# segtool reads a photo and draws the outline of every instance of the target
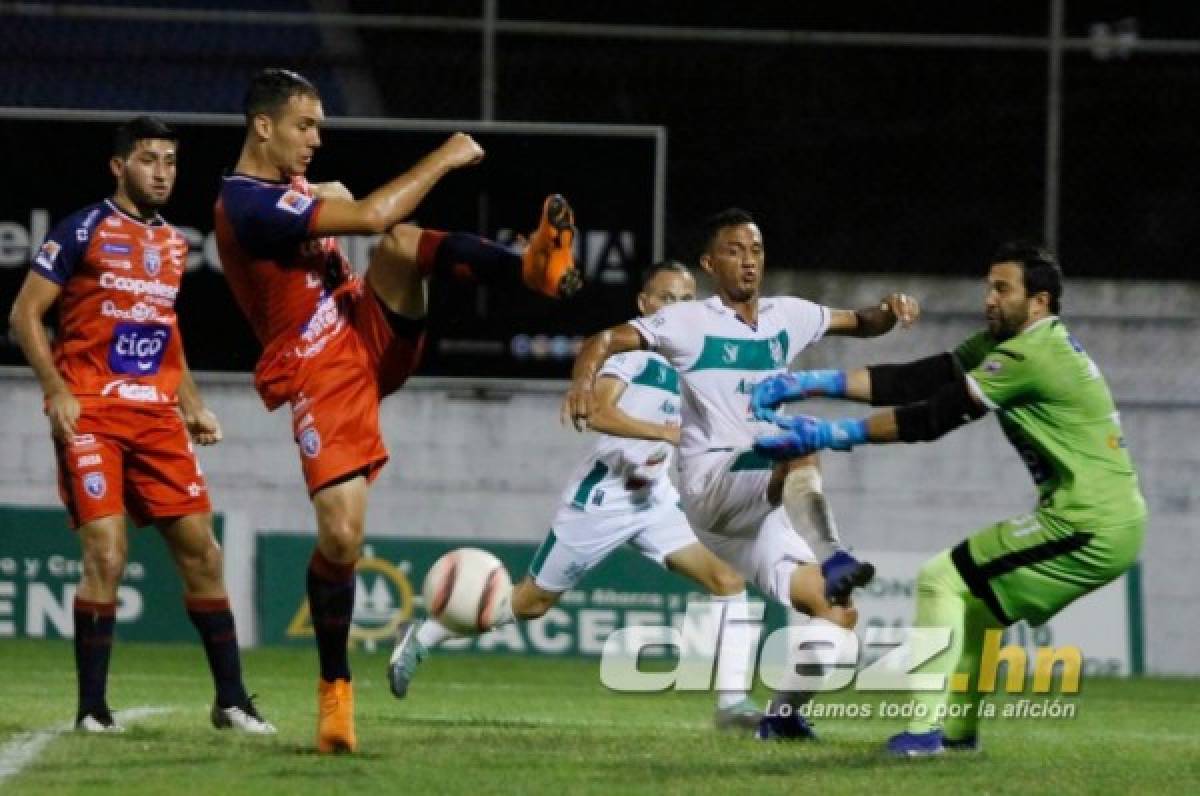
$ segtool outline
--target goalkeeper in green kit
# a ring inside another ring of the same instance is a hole
[[[888,741],[888,752],[902,756],[936,755],[947,749],[979,749],[977,726],[982,695],[975,691],[985,630],[1027,620],[1032,626],[1044,623],[1071,602],[1117,578],[1136,561],[1144,535],[1147,512],[1110,391],[1098,369],[1058,316],[1063,274],[1053,254],[1037,246],[1009,242],[991,258],[985,303],[987,327],[952,351],[902,365],[878,365],[851,371],[803,371],[767,379],[755,387],[751,407],[759,418],[776,422],[786,433],[758,438],[754,450],[770,458],[789,459],[823,449],[848,450],[859,444],[930,441],[993,410],[1003,431],[1030,471],[1039,496],[1032,514],[993,524],[931,559],[920,569],[915,626],[951,628],[950,646],[924,666],[921,672],[946,674],[945,691],[915,693],[918,719]],[[825,420],[804,415],[780,416],[773,411],[782,403],[816,396],[838,398],[891,407],[860,419]],[[949,692],[954,672],[968,675],[970,688],[964,692]]]

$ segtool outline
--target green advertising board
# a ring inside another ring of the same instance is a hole
[[[66,512],[59,508],[0,506],[0,638],[38,638],[61,639],[74,637],[72,603],[82,571],[81,550],[75,534],[69,527]],[[196,641],[196,634],[184,610],[182,584],[165,543],[154,528],[129,530],[128,562],[119,591],[116,617],[118,639],[140,641]],[[216,534],[221,537],[221,517],[214,517]]]
[[[637,625],[678,625],[682,620],[689,597],[704,597],[690,581],[664,570],[631,549],[620,549],[585,577],[577,588],[564,594],[559,604],[538,621],[510,625],[479,637],[448,642],[438,649],[599,657],[608,634],[616,628]],[[396,625],[412,616],[423,616],[419,595],[426,573],[441,555],[458,547],[483,546],[503,562],[515,580],[525,576],[537,545],[473,540],[413,540],[397,538],[369,538],[357,569],[358,582],[351,640],[371,650],[376,644],[389,649]],[[306,601],[305,573],[315,538],[311,534],[271,533],[259,535],[256,552],[260,642],[266,644],[311,644],[313,634]],[[784,624],[786,613],[777,605],[766,606],[766,627],[770,629]]]

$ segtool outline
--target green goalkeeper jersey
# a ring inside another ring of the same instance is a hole
[[[1038,489],[1040,513],[1076,528],[1100,529],[1144,519],[1147,510],[1110,391],[1099,369],[1059,319],[1052,316],[1037,322],[1012,338],[999,343],[986,329],[965,340],[954,352],[976,395],[997,414],[1002,429],[1027,466]]]

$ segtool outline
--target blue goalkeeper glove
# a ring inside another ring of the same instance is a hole
[[[844,371],[836,370],[814,370],[780,374],[766,379],[755,386],[751,398],[751,410],[756,419],[775,422],[777,418],[774,411],[783,403],[818,396],[837,398],[845,397],[846,385],[846,376]]]
[[[778,417],[775,423],[787,431],[783,434],[762,436],[756,438],[753,448],[757,453],[771,460],[788,460],[811,454],[823,449],[849,451],[853,446],[867,442],[867,424],[865,419],[850,418],[831,421],[804,415],[788,417]]]

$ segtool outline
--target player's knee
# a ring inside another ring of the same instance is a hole
[[[184,562],[185,566],[193,576],[210,581],[220,581],[222,577],[223,563],[223,556],[221,548],[214,539],[211,539],[192,555],[186,558]]]
[[[93,546],[84,551],[84,576],[96,585],[109,589],[115,589],[121,580],[126,562],[125,551],[118,546]]]
[[[324,524],[321,530],[319,544],[323,554],[332,561],[343,562],[354,561],[359,557],[363,536],[363,529],[360,523],[355,522],[347,518],[336,518]]]
[[[415,264],[417,260],[421,229],[412,224],[398,224],[391,227],[380,239],[377,252],[391,259],[401,262]]]
[[[934,594],[949,590],[949,584],[947,578],[947,570],[954,568],[947,554],[943,553],[930,559],[923,564],[918,572],[916,583],[918,593]]]
[[[557,600],[557,595],[545,592],[535,586],[531,581],[527,580],[520,583],[515,587],[512,599],[512,609],[514,617],[520,620],[531,620],[541,618],[553,607]]]

